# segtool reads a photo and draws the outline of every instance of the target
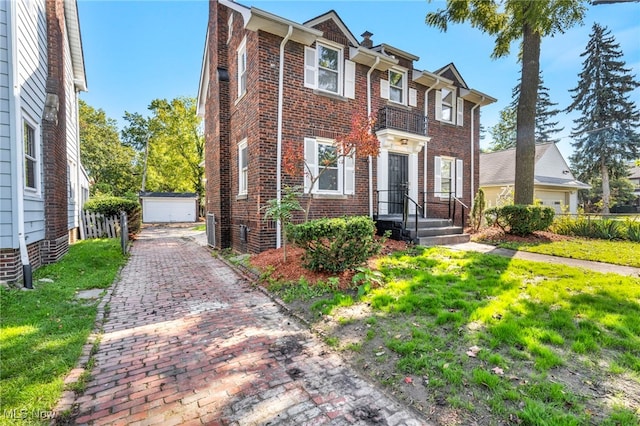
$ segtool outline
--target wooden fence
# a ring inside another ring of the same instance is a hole
[[[83,211],[80,216],[82,220],[81,237],[83,239],[98,238],[117,238],[120,234],[120,220],[118,216],[114,216],[106,218],[104,215],[95,212]]]

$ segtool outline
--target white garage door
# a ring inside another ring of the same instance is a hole
[[[143,198],[143,223],[150,223],[183,222],[196,222],[196,215],[195,199],[165,198]]]
[[[539,199],[542,203],[542,205],[551,207],[555,209],[556,213],[562,213],[562,209],[565,204],[565,192],[543,191],[536,191],[535,198]]]

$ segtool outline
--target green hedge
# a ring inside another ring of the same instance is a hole
[[[486,210],[485,214],[488,224],[498,226],[506,232],[517,235],[524,236],[528,235],[536,231],[546,230],[552,225],[555,213],[554,209],[549,207],[530,205],[506,205],[508,206],[490,208]]]
[[[292,242],[306,250],[303,259],[305,268],[315,271],[327,271],[333,273],[341,272],[348,269],[352,269],[365,263],[369,257],[380,252],[382,243],[375,239],[375,224],[371,218],[364,216],[353,216],[349,217],[313,220],[299,225],[288,225],[287,234]]]
[[[84,210],[100,213],[108,217],[119,215],[121,211],[126,212],[128,224],[129,232],[136,233],[140,230],[141,224],[141,207],[138,201],[128,198],[109,196],[99,196],[88,200],[83,206]]]

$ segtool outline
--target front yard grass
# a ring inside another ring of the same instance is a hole
[[[471,424],[580,425],[585,424],[640,425],[640,307],[640,279],[585,271],[569,267],[438,248],[418,248],[378,259],[377,267],[384,275],[384,284],[363,295],[330,293],[320,300],[313,298],[302,305],[297,301],[297,309],[311,319],[335,348],[342,351],[361,370],[422,412],[436,424]]]
[[[640,267],[640,243],[627,241],[615,241],[595,239],[577,238],[572,238],[568,240],[539,243],[496,241],[490,243],[502,248],[538,253],[583,260],[595,261],[625,266]]]
[[[34,291],[9,290],[0,286],[0,314],[2,320],[0,326],[0,424],[33,424],[48,423],[52,414],[60,415],[63,413],[51,413],[64,388],[63,379],[74,368],[95,322],[98,299],[78,300],[75,296],[78,291],[90,289],[105,289],[111,285],[119,269],[125,262],[118,239],[81,241],[71,246],[67,255],[57,263],[45,266],[34,272]]]

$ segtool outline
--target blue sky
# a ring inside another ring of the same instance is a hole
[[[208,13],[208,1],[107,1],[79,0],[78,5],[89,92],[80,95],[91,106],[102,109],[122,127],[124,111],[147,114],[147,107],[153,99],[197,95]],[[520,66],[517,62],[517,45],[513,45],[510,57],[492,60],[493,39],[467,24],[452,25],[445,34],[424,24],[426,13],[445,7],[445,0],[425,1],[285,1],[244,0],[242,4],[259,8],[300,23],[316,17],[331,9],[335,10],[359,41],[364,30],[371,31],[374,44],[385,43],[419,56],[415,68],[433,71],[453,61],[469,86],[497,98],[499,102],[482,108],[482,123],[487,129],[498,122],[500,112],[511,100],[511,91],[519,79]],[[578,75],[582,68],[581,54],[585,49],[594,21],[609,28],[623,51],[627,66],[640,80],[640,3],[590,6],[583,24],[553,38],[547,38],[542,41],[541,67],[551,100],[558,103],[558,108],[565,108],[571,101],[569,90],[577,86]],[[560,119],[565,128],[559,136],[569,136],[574,115],[561,114]],[[566,157],[572,153],[569,137],[564,137],[558,145]],[[640,106],[640,88],[633,93],[633,100]],[[490,134],[481,145],[487,146]]]

